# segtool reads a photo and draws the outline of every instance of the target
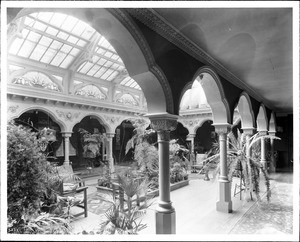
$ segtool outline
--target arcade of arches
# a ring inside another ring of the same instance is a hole
[[[270,171],[274,172],[278,169],[292,169],[292,127],[292,116],[277,116],[276,112],[251,96],[248,92],[233,84],[218,72],[214,66],[198,60],[182,50],[170,40],[161,36],[136,18],[140,14],[130,10],[118,9],[39,9],[8,10],[8,53],[7,110],[8,120],[15,120],[20,123],[28,123],[38,130],[49,128],[55,131],[55,141],[46,147],[53,160],[61,165],[72,166],[74,170],[87,165],[83,152],[79,128],[84,129],[88,132],[106,134],[108,139],[101,144],[100,160],[107,160],[112,170],[115,164],[129,162],[133,157],[124,153],[124,144],[133,136],[133,127],[130,120],[139,116],[146,120],[157,133],[160,152],[159,161],[161,177],[168,177],[169,161],[167,145],[170,139],[177,138],[179,143],[189,148],[192,153],[204,153],[211,149],[213,141],[220,141],[221,177],[219,181],[219,198],[215,209],[224,212],[232,212],[232,206],[226,168],[226,135],[231,130],[239,130],[249,136],[257,132],[281,137],[282,141],[264,145],[262,140],[262,154],[276,150],[280,153],[278,162],[271,156]],[[175,233],[175,216],[176,208],[172,207],[170,199],[170,185],[163,182],[167,179],[160,179],[160,201],[158,205],[156,217],[157,233]],[[266,157],[262,157],[262,162],[266,162]],[[96,159],[92,166],[97,166]]]

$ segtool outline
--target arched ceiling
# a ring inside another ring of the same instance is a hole
[[[293,109],[293,80],[292,25],[293,21],[292,12],[292,8],[156,8],[151,11],[161,18],[165,22],[169,24],[237,77],[254,92],[258,94],[265,103],[271,108],[278,112],[291,113]]]

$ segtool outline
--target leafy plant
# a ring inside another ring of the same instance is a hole
[[[251,149],[251,157],[247,157],[247,149],[246,142],[239,130],[236,137],[232,131],[228,135],[229,149],[228,147],[227,152],[228,179],[232,181],[233,176],[238,175],[243,181],[245,185],[246,191],[252,199],[252,191],[254,191],[258,201],[262,200],[261,199],[259,194],[260,190],[260,174],[262,174],[265,180],[266,189],[267,193],[267,200],[269,201],[271,196],[270,185],[269,177],[266,169],[260,161],[261,156],[260,153],[260,142],[257,142],[263,139],[269,139],[267,138],[280,139],[277,137],[266,135],[262,136],[258,133],[249,138],[250,143],[248,148]],[[218,142],[213,144],[212,152],[214,154],[205,160],[206,164],[203,169],[207,169],[211,164],[211,163],[216,161],[219,162],[219,146]],[[216,174],[219,170],[219,165],[214,169]],[[241,171],[241,174],[237,175],[237,171]]]
[[[142,217],[146,214],[146,210],[150,205],[147,194],[147,190],[148,184],[146,184],[146,180],[140,181],[133,179],[134,175],[129,172],[119,175],[118,173],[118,181],[120,189],[119,192],[124,192],[125,207],[120,200],[120,193],[119,196],[119,200],[115,197],[102,194],[104,200],[108,201],[112,204],[110,208],[106,211],[104,215],[106,219],[101,225],[100,228],[101,233],[106,234],[115,234],[116,232],[119,234],[136,234],[143,229],[146,228],[146,224],[142,224]],[[143,196],[144,200],[142,204],[137,203],[136,199],[141,196]]]

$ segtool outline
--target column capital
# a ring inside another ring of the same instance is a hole
[[[258,133],[259,131],[259,135],[267,135],[268,133],[268,131],[266,130],[259,130]]]
[[[276,131],[269,131],[269,133],[268,131],[269,135],[274,136],[276,136]]]
[[[187,136],[187,140],[190,140],[196,137],[196,134],[188,134]]]
[[[107,138],[113,138],[115,135],[115,133],[106,133]]]
[[[160,113],[156,114],[150,114],[145,116],[150,119],[151,123],[151,128],[152,128],[156,131],[171,131],[175,130],[177,126],[177,122],[178,116],[167,113]]]
[[[227,134],[229,131],[230,133],[231,125],[227,123],[217,123],[212,125],[215,127],[215,132],[217,132],[219,134]]]
[[[61,132],[62,136],[62,137],[66,138],[70,138],[71,137],[73,132],[67,131],[63,132]]]
[[[246,128],[242,128],[244,134],[247,135],[253,135],[254,133],[255,128],[251,127],[244,127]]]

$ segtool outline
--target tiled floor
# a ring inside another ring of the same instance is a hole
[[[268,206],[266,200],[262,195],[263,202],[259,205],[252,201],[248,202],[244,199],[240,200],[239,194],[232,198],[233,206],[233,213],[225,213],[217,212],[215,207],[218,193],[218,183],[216,180],[204,181],[203,178],[196,175],[191,176],[192,179],[189,185],[180,189],[171,192],[171,199],[176,212],[176,235],[183,235],[187,236],[196,235],[222,235],[257,234],[280,234],[291,235],[292,231],[292,183],[292,174],[274,174],[271,181],[272,193],[271,201]],[[83,230],[90,231],[97,230],[102,216],[89,212],[88,218],[78,218],[73,224],[74,228],[73,233],[79,233]],[[143,220],[148,226],[139,233],[143,236],[155,235],[155,203],[149,210]],[[89,187],[89,195],[95,194],[95,186],[96,182],[92,178],[86,182]],[[232,193],[234,188],[234,183],[232,186]],[[264,193],[264,189],[262,189],[261,193]]]

